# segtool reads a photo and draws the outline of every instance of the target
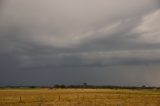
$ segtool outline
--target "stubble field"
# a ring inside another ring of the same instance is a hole
[[[135,90],[119,89],[115,90],[113,89],[1,89],[0,92],[0,106],[160,106],[160,90]]]

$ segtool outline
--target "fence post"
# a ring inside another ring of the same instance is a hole
[[[95,94],[94,100],[95,98],[95,106],[96,106],[97,102],[96,104],[97,101],[96,100],[97,99]]]
[[[20,103],[22,103],[22,97],[20,95],[19,102]]]
[[[60,101],[61,97],[59,94],[58,100]]]

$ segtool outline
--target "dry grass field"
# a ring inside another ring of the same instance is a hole
[[[130,90],[120,89],[116,90],[106,89],[1,89],[0,92],[0,106],[160,106],[160,91],[158,90]]]

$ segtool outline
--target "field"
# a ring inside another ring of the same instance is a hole
[[[1,89],[0,92],[0,106],[160,106],[160,90],[135,90],[119,89],[115,90],[109,89]]]

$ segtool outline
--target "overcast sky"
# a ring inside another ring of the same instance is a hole
[[[96,85],[114,85],[137,86],[145,85],[152,86],[160,86],[160,10],[160,0],[0,0],[0,86],[11,85],[41,85],[64,84],[81,84],[85,82]]]

